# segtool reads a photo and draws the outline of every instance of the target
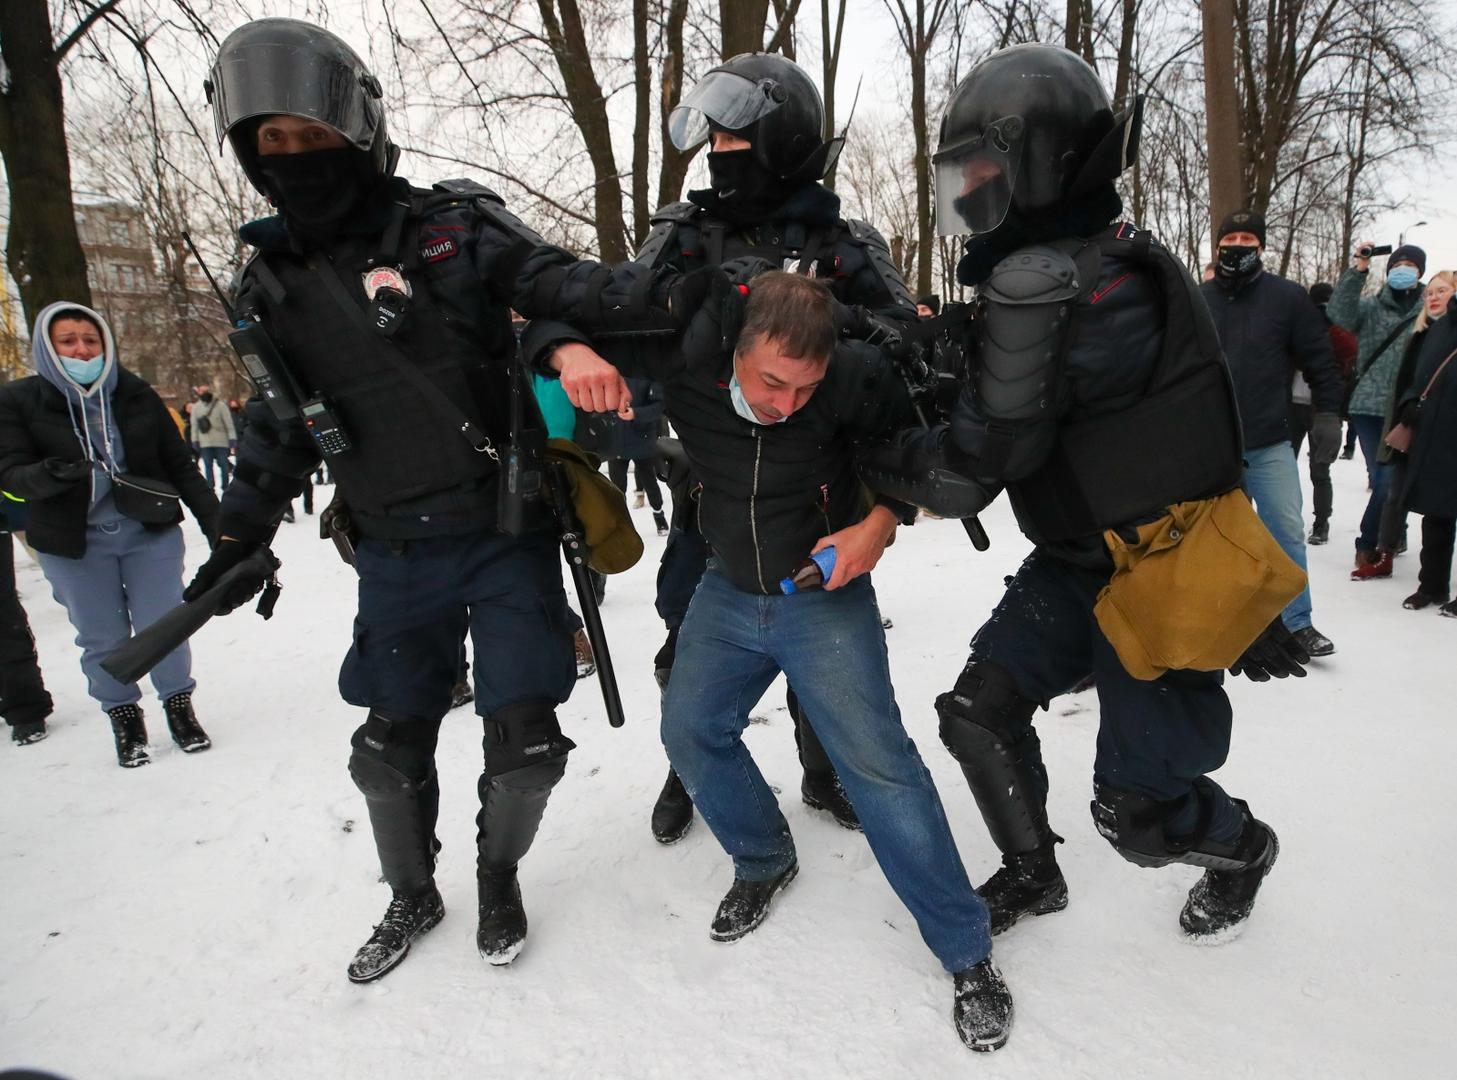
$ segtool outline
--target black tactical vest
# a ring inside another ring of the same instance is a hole
[[[1083,288],[1079,304],[1098,286],[1100,260],[1105,254],[1149,271],[1162,295],[1164,336],[1159,360],[1142,396],[1128,407],[1061,424],[1052,454],[1035,473],[1007,486],[1022,531],[1037,544],[1057,543],[1098,534],[1107,529],[1158,517],[1169,504],[1214,496],[1233,489],[1241,482],[1243,448],[1239,416],[1230,376],[1209,311],[1186,269],[1148,233],[1122,223],[1087,241],[1072,242]]]
[[[399,267],[411,289],[407,318],[392,340],[399,350],[391,350],[342,310],[306,257],[287,251],[260,252],[265,271],[251,264],[241,280],[270,273],[281,287],[253,289],[263,300],[262,318],[305,395],[327,397],[343,421],[354,448],[329,460],[344,501],[361,517],[409,517],[428,522],[434,517],[484,526],[493,520],[497,463],[494,452],[509,438],[509,372],[515,346],[508,307],[488,295],[475,269],[471,251],[477,214],[471,197],[414,191],[393,251],[382,251],[380,236],[342,237],[326,252],[361,310],[368,308],[362,274],[374,264]],[[442,412],[397,369],[400,355],[439,388],[491,440],[491,452],[477,452]]]

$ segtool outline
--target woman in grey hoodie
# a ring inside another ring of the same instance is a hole
[[[111,718],[119,764],[129,768],[148,762],[139,686],[119,683],[101,668],[101,661],[130,636],[181,602],[184,546],[179,502],[185,503],[211,540],[219,507],[210,487],[201,477],[162,400],[146,382],[119,366],[110,329],[99,314],[77,304],[61,303],[45,307],[36,320],[31,346],[37,375],[0,386],[0,488],[28,501],[29,537],[56,598],[66,609],[75,629],[90,692]],[[184,644],[154,669],[151,675],[175,742],[188,753],[207,749],[211,744],[193,713],[190,652]],[[160,497],[144,523],[121,509],[138,483],[165,493],[169,484],[179,497]]]

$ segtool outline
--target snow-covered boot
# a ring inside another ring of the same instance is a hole
[[[478,874],[479,920],[477,938],[478,951],[493,966],[503,966],[512,962],[522,950],[527,933],[527,922],[515,867],[503,870],[482,871]]]
[[[960,1038],[970,1049],[980,1052],[989,1052],[1000,1048],[1007,1042],[1014,1013],[1013,1001],[1009,990],[994,962],[990,957],[975,965],[954,974],[954,993],[953,1020]]]
[[[192,705],[190,692],[182,692],[167,698],[164,703],[164,710],[171,735],[178,746],[186,753],[203,752],[212,746],[210,739],[197,721]]]
[[[691,826],[694,818],[693,803],[676,771],[670,769],[667,779],[653,808],[651,819],[651,827],[654,838],[660,843],[666,845],[675,843],[683,838]]]
[[[806,770],[803,775],[801,793],[803,802],[811,808],[829,813],[838,825],[846,829],[863,832],[862,826],[837,774],[833,771],[825,772],[813,772]]]
[[[1054,835],[1045,849],[1022,854],[1003,854],[1003,866],[977,890],[989,909],[991,934],[1000,934],[1024,917],[1043,915],[1063,910],[1068,904],[1067,885],[1054,856],[1052,844],[1063,839]]]
[[[122,768],[132,768],[147,764],[150,760],[146,752],[148,738],[141,709],[135,703],[115,707],[108,711],[114,736],[118,763]]]
[[[1252,911],[1262,881],[1275,863],[1279,849],[1277,837],[1267,824],[1250,817],[1240,840],[1228,857],[1230,861],[1244,863],[1242,867],[1231,869],[1208,869],[1191,890],[1180,916],[1181,927],[1191,938],[1207,940],[1218,935],[1228,937],[1227,931],[1244,923]]]
[[[366,983],[379,978],[397,966],[408,953],[412,942],[438,925],[444,915],[443,900],[433,883],[425,890],[416,894],[395,894],[381,920],[366,943],[357,951],[347,970],[348,978],[354,983]]]
[[[752,881],[736,878],[717,911],[710,930],[712,940],[726,942],[738,940],[759,926],[767,916],[773,897],[787,886],[798,873],[797,860],[777,876],[766,880]]]
[[[12,741],[18,745],[30,745],[46,739],[47,731],[46,720],[42,719],[16,721],[11,724],[11,733]]]

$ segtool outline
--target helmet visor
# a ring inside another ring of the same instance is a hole
[[[1022,156],[1024,126],[1020,116],[997,120],[972,137],[942,148],[933,156],[937,230],[941,236],[989,233],[1002,223],[1010,207]]]
[[[753,81],[733,72],[719,70],[710,72],[696,84],[669,115],[668,126],[670,139],[678,150],[686,151],[708,140],[711,126],[733,132],[743,130],[780,106],[788,98],[785,89],[772,78]]]
[[[375,127],[372,114],[373,94],[364,81],[369,75],[332,57],[292,44],[264,43],[233,48],[212,67],[210,96],[216,132],[220,147],[231,129],[243,120],[270,115],[289,115],[317,121],[337,130],[357,149],[369,149]]]

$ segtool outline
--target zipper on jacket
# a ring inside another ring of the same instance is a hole
[[[755,556],[757,577],[762,593],[770,594],[764,580],[757,526],[756,502],[763,442],[761,435],[755,431],[756,451],[749,507],[751,532]]]

